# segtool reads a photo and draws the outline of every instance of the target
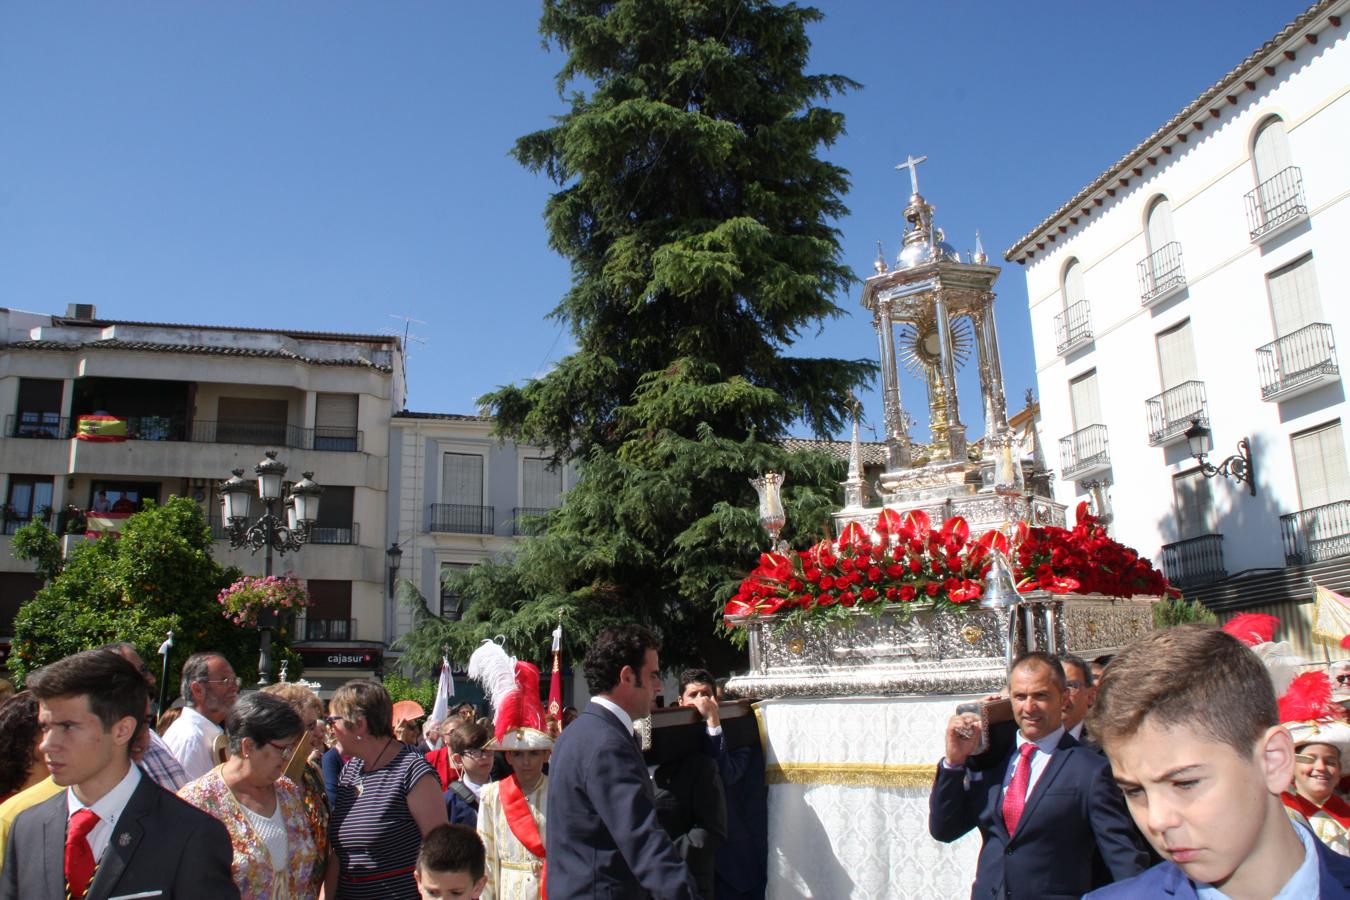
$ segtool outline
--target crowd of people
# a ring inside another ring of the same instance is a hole
[[[947,843],[977,829],[982,839],[971,897],[1116,898],[1350,898],[1350,810],[1341,776],[1350,741],[1350,664],[1326,670],[1289,657],[1288,645],[1274,644],[1272,617],[1236,618],[1224,628],[1194,624],[1152,632],[1111,658],[1092,661],[1031,651],[1013,661],[1004,695],[987,698],[983,714],[961,710],[947,723],[944,752],[930,794],[929,833]],[[992,711],[1001,702],[1011,706],[1012,722],[998,724]]]
[[[660,688],[658,644],[649,631],[617,625],[600,634],[587,654],[583,670],[595,695],[586,709],[551,718],[542,714],[537,667],[510,659],[507,679],[483,685],[492,701],[492,717],[479,718],[473,704],[460,704],[444,722],[420,723],[395,715],[392,697],[376,680],[350,680],[325,703],[304,684],[285,682],[244,694],[229,660],[219,653],[195,653],[181,667],[181,703],[155,720],[151,709],[156,677],[131,645],[117,644],[75,654],[30,673],[22,691],[0,704],[0,900],[128,896],[263,900],[465,898],[624,897],[717,898],[764,897],[763,877],[746,882],[745,849],[762,853],[762,818],[746,811],[763,805],[763,761],[749,778],[748,748],[728,748],[721,728],[713,676],[693,669],[680,681],[681,700],[703,720],[704,746],[693,758],[647,765],[633,723],[649,715]],[[758,803],[745,801],[744,788],[758,785]],[[719,858],[719,848],[737,848],[738,857]],[[736,833],[748,823],[760,836]]]

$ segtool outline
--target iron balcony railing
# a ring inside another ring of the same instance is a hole
[[[70,422],[68,418],[62,417],[57,413],[31,412],[22,412],[5,416],[5,437],[47,439],[67,439],[70,435]]]
[[[1312,323],[1257,349],[1258,366],[1263,399],[1270,399],[1300,386],[1330,376],[1338,376],[1338,366],[1331,325],[1326,323]]]
[[[181,415],[117,416],[126,423],[125,440],[245,444],[343,452],[361,452],[363,448],[363,431],[345,428],[325,427],[305,428],[277,422],[195,420],[190,423]],[[21,413],[6,415],[4,435],[8,437],[68,439],[78,434],[79,416],[72,419],[44,413]]]
[[[1148,306],[1159,299],[1185,286],[1186,282],[1180,243],[1174,241],[1161,247],[1137,264],[1138,278],[1142,305]]]
[[[345,525],[335,526],[317,525],[311,528],[307,534],[306,541],[311,544],[356,545],[360,543],[360,527],[358,522]]]
[[[1073,348],[1092,340],[1093,336],[1091,326],[1089,301],[1084,299],[1069,306],[1055,317],[1057,352],[1062,355]]]
[[[1245,195],[1247,216],[1250,238],[1254,242],[1284,225],[1307,216],[1308,212],[1304,196],[1301,173],[1299,167],[1291,166],[1275,174]]]
[[[354,640],[357,633],[357,620],[350,618],[313,618],[308,616],[297,620],[295,628],[297,639],[305,641],[347,641]]]
[[[1227,576],[1223,555],[1222,534],[1210,534],[1163,545],[1161,559],[1163,573],[1171,583],[1178,586],[1193,585],[1221,579]]]
[[[49,528],[51,527],[51,512],[44,516],[20,516],[7,513],[3,514],[3,535],[12,536],[17,530],[34,522],[38,522]]]
[[[1157,446],[1185,433],[1194,419],[1204,425],[1208,425],[1206,395],[1204,381],[1192,380],[1180,384],[1146,401],[1150,444]]]
[[[549,513],[551,508],[525,507],[517,507],[513,509],[512,534],[517,536],[526,535],[538,535],[546,530],[547,524],[543,517]]]
[[[430,505],[428,531],[433,532],[480,534],[493,534],[495,530],[494,518],[495,508],[490,506],[436,503]]]
[[[1072,480],[1079,474],[1109,466],[1110,462],[1108,448],[1107,427],[1101,423],[1088,426],[1060,439],[1060,455],[1063,479]]]
[[[1319,561],[1350,554],[1350,500],[1343,500],[1286,515],[1280,517],[1281,531],[1287,564],[1298,564]]]

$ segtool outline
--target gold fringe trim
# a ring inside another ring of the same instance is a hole
[[[774,764],[766,767],[766,780],[767,784],[834,785],[872,787],[930,787],[935,777],[936,764],[900,764],[790,763],[785,765]]]

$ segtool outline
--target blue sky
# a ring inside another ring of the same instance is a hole
[[[520,168],[507,154],[516,137],[547,125],[562,108],[553,81],[562,56],[541,46],[535,2],[164,2],[66,3],[14,0],[0,5],[0,306],[59,313],[71,302],[94,303],[101,317],[373,333],[404,327],[393,315],[423,320],[412,328],[408,407],[470,413],[482,392],[540,373],[572,347],[571,337],[546,315],[569,285],[568,267],[548,250],[540,214],[552,184]],[[848,75],[864,86],[830,103],[846,114],[848,134],[826,155],[852,172],[851,214],[839,222],[846,262],[862,276],[870,274],[877,239],[895,256],[908,178],[892,167],[909,153],[931,157],[920,169],[921,185],[951,243],[964,252],[978,227],[992,260],[1002,264],[1002,251],[1299,13],[1305,2],[994,3],[824,0],[825,20],[812,29],[814,71]],[[1035,381],[1022,268],[1004,263],[997,315],[1011,410]],[[874,358],[876,341],[855,290],[836,299],[847,314],[801,339],[793,354]],[[962,382],[964,417],[976,436],[981,418],[973,374]],[[866,418],[878,425],[876,392],[864,397]],[[921,397],[910,383],[907,406]]]

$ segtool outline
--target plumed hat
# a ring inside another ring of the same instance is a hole
[[[501,646],[492,641],[485,641],[470,657],[467,672],[469,677],[480,682],[494,712],[494,738],[488,747],[496,751],[550,749],[554,740],[548,735],[544,709],[540,694],[540,673],[538,667],[528,662],[520,662],[509,656]]]
[[[1279,700],[1279,711],[1281,723],[1290,734],[1296,747],[1317,743],[1333,746],[1339,751],[1343,768],[1350,749],[1350,725],[1333,717],[1332,686],[1326,672],[1312,671],[1298,676],[1290,685],[1288,690]]]

